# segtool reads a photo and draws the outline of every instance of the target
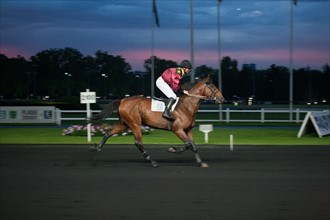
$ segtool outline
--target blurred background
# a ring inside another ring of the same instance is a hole
[[[192,73],[184,80],[193,80],[211,74],[214,84],[219,87],[227,101],[221,108],[241,109],[280,108],[305,108],[328,109],[330,100],[329,35],[329,1],[325,0],[291,0],[247,1],[193,0],[163,1],[147,0],[135,1],[131,0],[87,1],[14,1],[1,0],[1,45],[0,106],[52,105],[62,109],[80,109],[85,107],[79,103],[79,94],[87,89],[96,92],[98,100],[92,109],[99,109],[110,100],[132,95],[161,96],[160,92],[154,86],[155,79],[167,68],[177,66],[184,58],[192,61],[194,67]],[[210,109],[219,107],[210,107],[208,102],[203,102],[202,108]]]

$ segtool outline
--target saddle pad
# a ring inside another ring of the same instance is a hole
[[[164,112],[165,108],[165,103],[162,101],[154,99],[152,99],[151,104],[151,111],[162,112]],[[172,110],[173,112],[178,102],[179,98],[177,98],[175,103],[174,103],[172,107]]]

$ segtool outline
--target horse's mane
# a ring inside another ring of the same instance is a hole
[[[183,83],[180,87],[181,87],[181,89],[189,91],[196,83],[197,82],[189,82],[191,81]]]
[[[195,80],[194,82],[188,81],[187,80],[185,81],[180,85],[181,89],[189,91],[191,88],[199,82],[205,79],[206,78],[208,77],[203,77],[205,78],[200,78]],[[211,80],[211,78],[208,79]]]

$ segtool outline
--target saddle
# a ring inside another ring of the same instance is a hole
[[[161,101],[167,103],[168,103],[169,98],[155,97],[155,96],[151,98],[154,100]]]
[[[151,111],[162,112],[164,112],[166,104],[170,101],[168,100],[170,99],[166,98],[152,97],[151,102]],[[179,100],[179,97],[178,97],[172,107],[172,110],[173,112]]]

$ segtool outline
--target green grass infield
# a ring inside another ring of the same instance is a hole
[[[208,144],[215,145],[230,145],[230,135],[233,135],[233,143],[240,145],[321,145],[330,146],[330,135],[319,138],[316,133],[313,133],[305,135],[300,138],[296,138],[300,127],[275,127],[255,126],[235,127],[225,126],[223,127],[219,126],[208,134]],[[57,127],[47,127],[43,128],[37,127],[2,127],[0,130],[0,144],[88,144],[86,136],[66,136],[62,135],[63,128]],[[159,130],[155,129],[149,134],[143,136],[143,144],[182,144],[182,142],[176,135],[169,131]],[[108,139],[107,144],[134,144],[134,140],[132,135],[120,136]],[[197,127],[193,129],[195,144],[206,144],[204,133],[200,132]],[[99,143],[102,137],[92,137],[92,143]]]

